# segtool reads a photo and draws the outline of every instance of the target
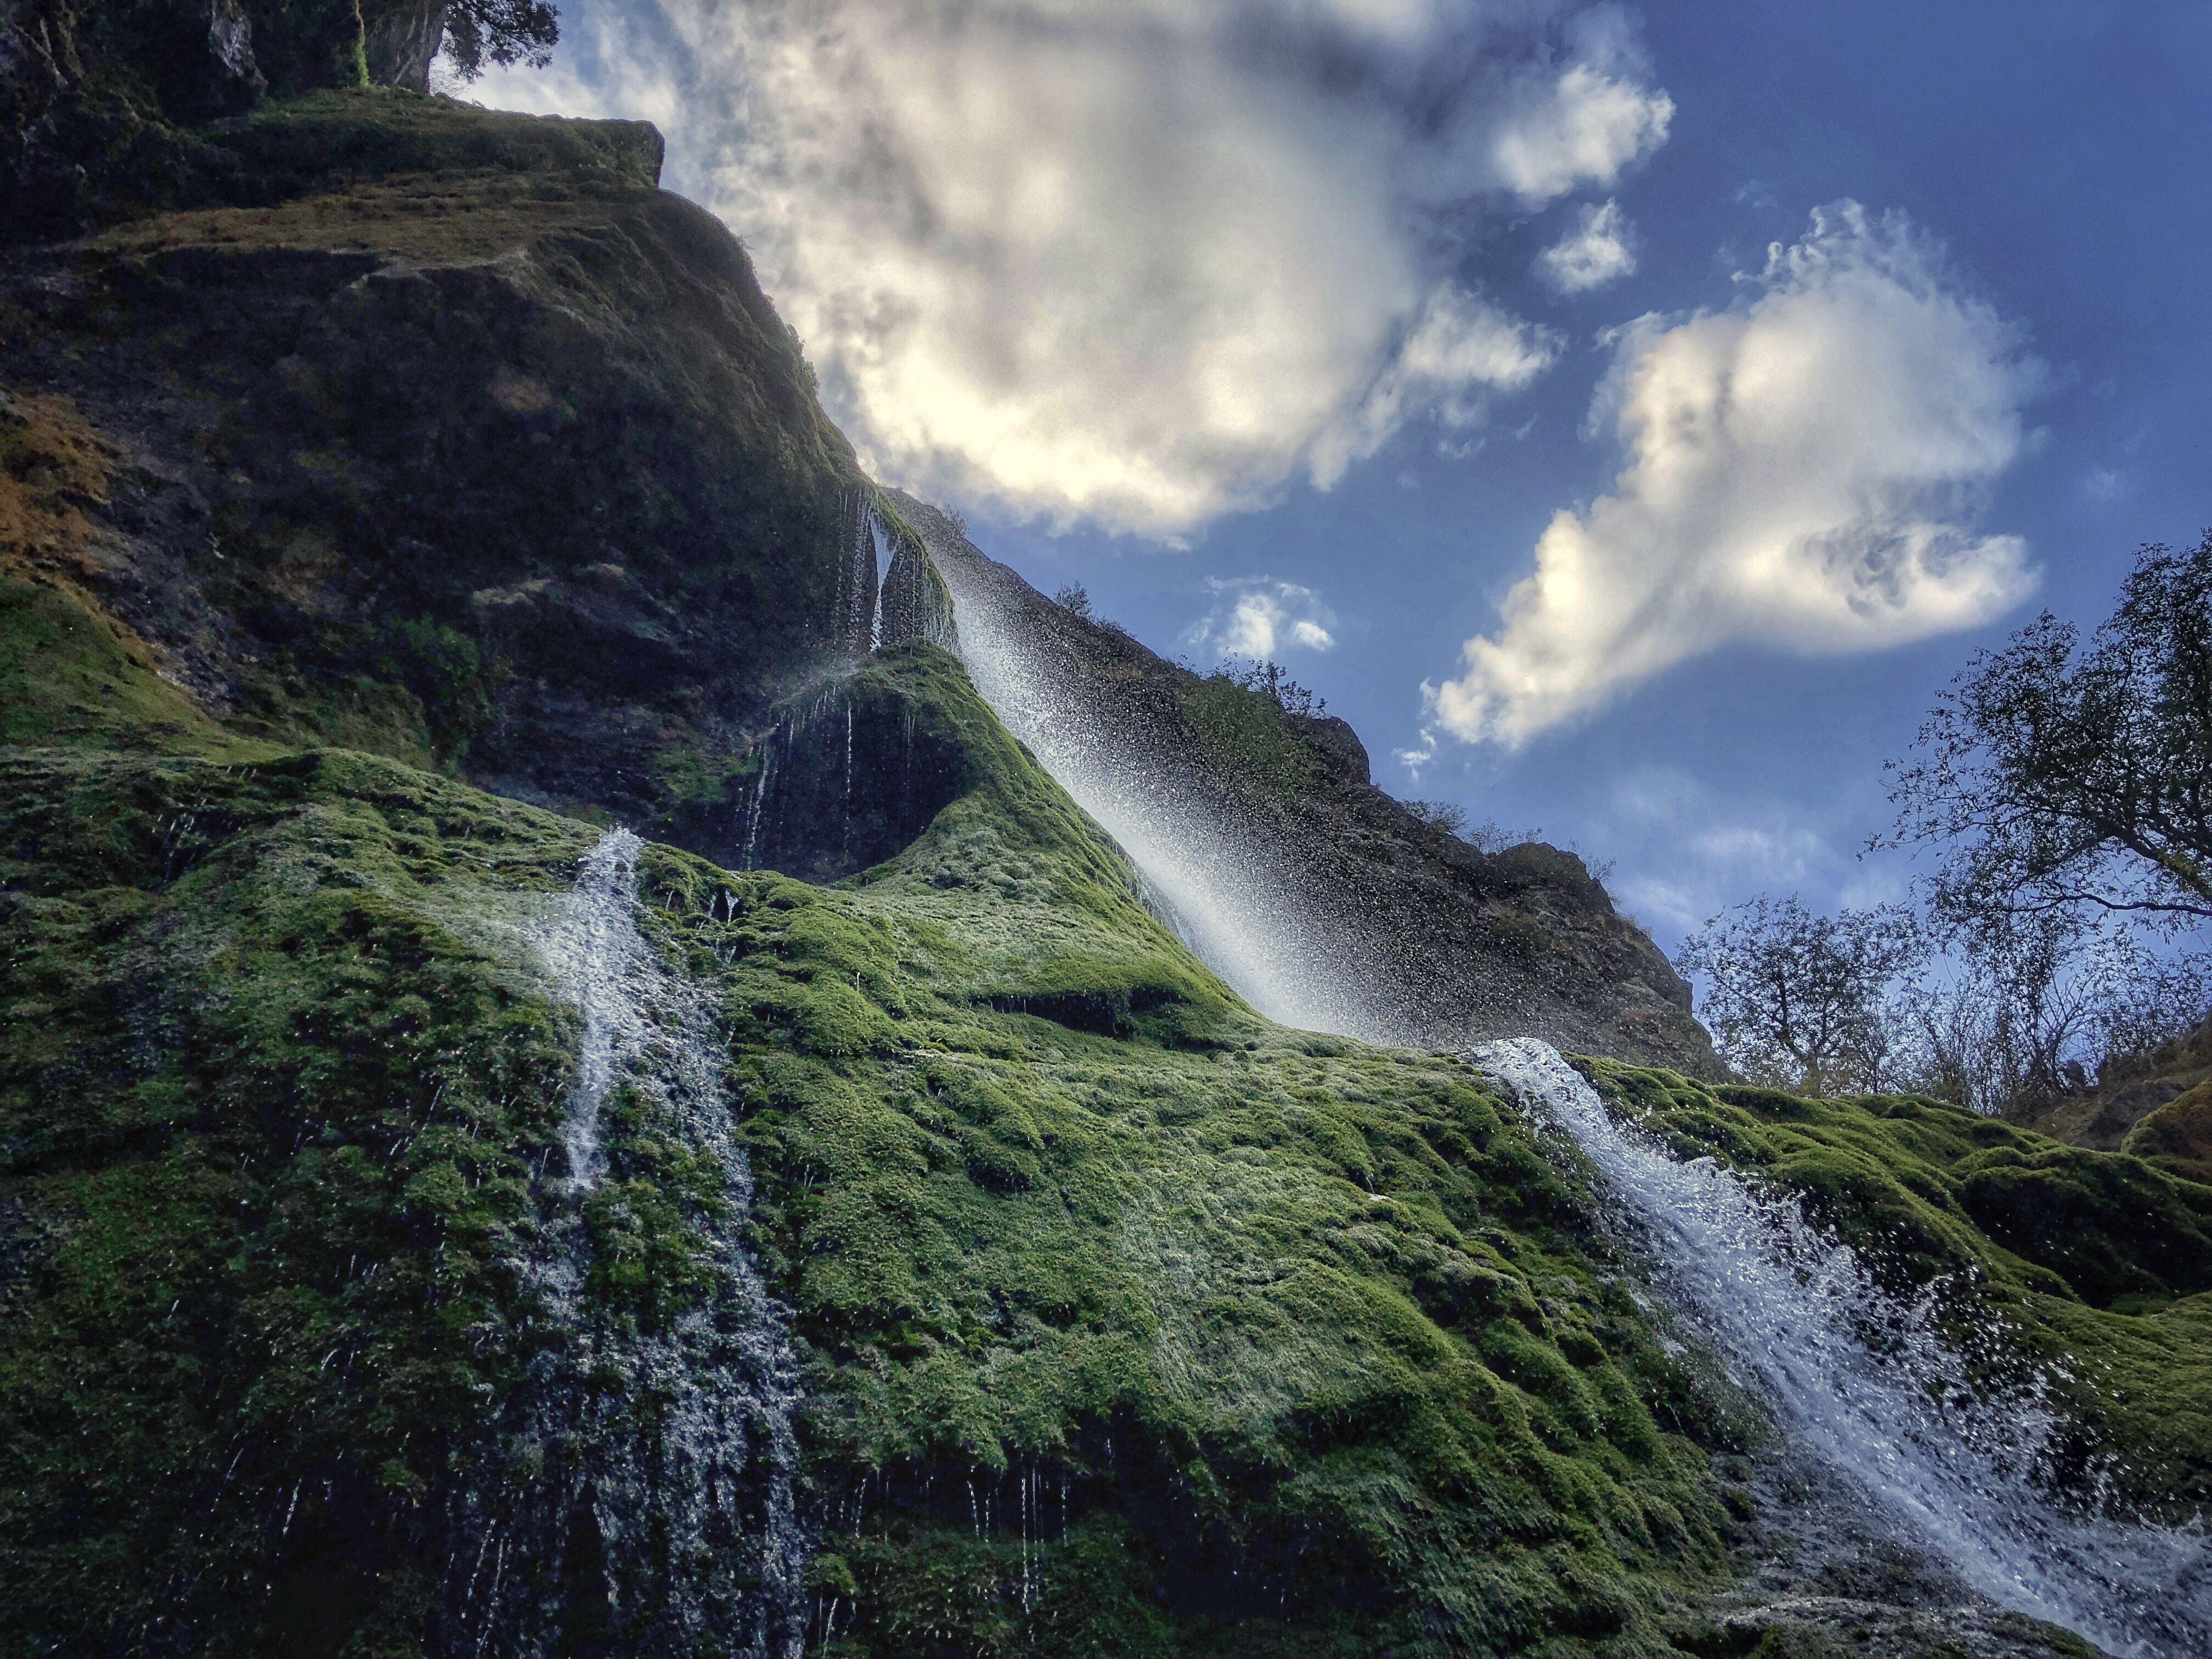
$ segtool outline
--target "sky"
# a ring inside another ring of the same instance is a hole
[[[562,42],[548,70],[498,70],[462,94],[498,106],[653,119],[670,142],[664,184],[715,210],[742,238],[819,374],[825,401],[876,477],[959,507],[978,544],[1048,592],[1079,580],[1099,613],[1201,668],[1229,654],[1272,656],[1360,731],[1382,787],[1581,850],[1666,948],[1729,903],[1794,891],[1818,909],[1902,898],[1916,866],[1859,849],[1888,822],[1883,774],[1957,670],[2043,608],[2094,623],[2143,541],[2192,542],[2212,523],[2212,6],[2124,0],[1585,4],[1546,0],[562,0]]]

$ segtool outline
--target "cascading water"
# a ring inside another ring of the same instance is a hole
[[[1468,1059],[1573,1139],[1599,1171],[1636,1237],[1655,1255],[1662,1285],[1770,1406],[1790,1443],[1866,1491],[1893,1527],[1949,1564],[1966,1583],[2002,1605],[2065,1627],[2128,1659],[2176,1659],[2212,1652],[2212,1551],[2202,1529],[2131,1526],[2053,1495],[2041,1481],[2043,1455],[2058,1421],[2033,1382],[2011,1388],[1978,1382],[1931,1327],[1932,1306],[1889,1295],[1854,1251],[1819,1234],[1794,1202],[1762,1196],[1711,1158],[1680,1161],[1648,1135],[1615,1123],[1589,1085],[1548,1043],[1516,1038],[1478,1047]]]
[[[978,690],[1008,729],[1033,751],[1046,771],[1115,839],[1140,872],[1150,902],[1190,947],[1261,1012],[1286,1024],[1383,1042],[1409,1035],[1368,992],[1369,976],[1345,970],[1361,952],[1359,939],[1317,925],[1307,896],[1285,876],[1281,850],[1190,789],[1187,769],[1140,753],[1127,729],[1103,733],[1098,720],[1030,618],[994,588],[988,565],[953,526],[926,508],[909,503],[957,615],[957,648]]]
[[[709,1014],[698,988],[670,971],[636,925],[638,837],[617,829],[592,849],[540,950],[563,995],[580,1010],[585,1030],[562,1137],[568,1165],[544,1230],[550,1248],[532,1270],[542,1310],[542,1346],[489,1437],[491,1449],[455,1505],[446,1649],[507,1656],[551,1655],[610,1633],[640,1656],[720,1651],[762,1659],[796,1659],[803,1652],[808,1545],[795,1513],[797,1366],[778,1316],[741,1242],[751,1182],[709,1043]],[[720,1193],[687,1215],[708,1284],[691,1304],[667,1317],[628,1304],[594,1281],[595,1236],[628,1219],[623,1180],[632,1125],[681,1142],[720,1172]]]

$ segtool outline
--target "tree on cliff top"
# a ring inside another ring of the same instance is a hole
[[[2142,549],[2115,611],[2084,645],[2075,627],[2045,613],[1999,651],[1979,654],[1945,694],[1906,761],[1892,765],[1897,825],[1878,845],[1942,844],[1948,851],[1929,896],[1939,922],[1970,933],[2055,911],[2143,922],[2176,932],[2212,920],[2212,532],[2184,552],[2154,544]]]
[[[446,54],[463,80],[475,80],[487,64],[509,65],[520,62],[543,68],[550,60],[550,50],[559,39],[556,9],[544,0],[451,0],[446,9],[444,46]]]

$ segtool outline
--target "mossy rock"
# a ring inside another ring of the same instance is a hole
[[[845,1653],[1509,1651],[1546,1638],[1650,1644],[1685,1591],[1724,1576],[1723,1515],[1698,1441],[1717,1420],[1601,1245],[1589,1194],[1547,1161],[1517,1116],[1456,1061],[1300,1036],[1261,1022],[1187,957],[1134,900],[1120,854],[1000,732],[967,793],[911,848],[842,889],[728,871],[665,847],[641,862],[647,933],[716,995],[755,1178],[753,1249],[793,1321],[809,1379],[803,1434]],[[0,872],[17,949],[5,965],[0,1189],[17,1277],[0,1325],[8,1452],[0,1461],[0,1544],[17,1565],[0,1596],[11,1632],[127,1631],[158,1612],[209,1651],[254,1650],[330,1624],[338,1638],[407,1644],[439,1616],[441,1514],[486,1399],[502,1398],[530,1351],[529,1240],[562,1200],[546,1174],[568,1085],[574,1026],[514,945],[514,928],[553,903],[596,831],[380,757],[339,752],[211,762],[46,751],[9,756]],[[596,1303],[647,1322],[678,1314],[700,1260],[683,1149],[615,1102],[616,1178],[588,1212]],[[1096,1030],[991,1005],[1012,990],[1128,1004]],[[976,718],[950,659],[917,649],[889,666]]]
[[[1318,769],[1313,755],[1299,738],[1289,716],[1271,696],[1242,685],[1224,672],[1191,680],[1182,692],[1182,714],[1204,750],[1236,777],[1280,795],[1294,794],[1315,780]]]
[[[2212,1186],[2212,1084],[2201,1084],[2141,1120],[2124,1142],[2121,1150],[2151,1163],[2184,1179]]]

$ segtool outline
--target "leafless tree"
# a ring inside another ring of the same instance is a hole
[[[1894,1081],[1893,996],[1917,972],[1926,951],[1914,916],[1896,906],[1843,911],[1834,917],[1815,916],[1795,896],[1778,901],[1758,897],[1713,919],[1677,952],[1677,967],[1707,981],[1699,1010],[1723,1058],[1750,1080],[1814,1095],[1876,1089]]]

